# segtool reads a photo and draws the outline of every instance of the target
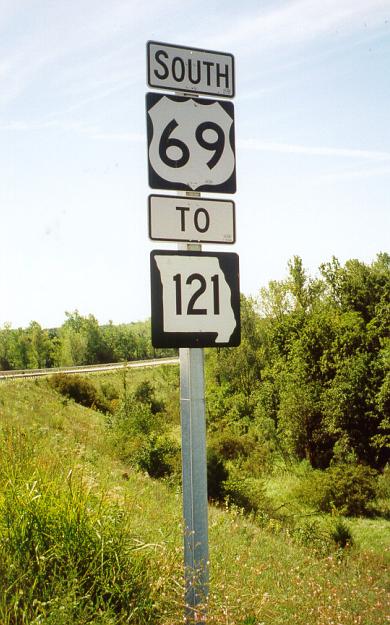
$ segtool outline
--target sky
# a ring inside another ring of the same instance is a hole
[[[285,279],[289,259],[298,254],[311,277],[317,274],[319,265],[335,256],[343,263],[353,257],[370,264],[379,252],[390,252],[390,0],[185,0],[66,0],[0,0],[0,327],[8,321],[14,327],[26,327],[33,319],[45,327],[57,327],[65,321],[65,310],[94,315],[101,323],[123,323],[150,318],[150,281],[149,254],[152,249],[177,249],[176,244],[148,240],[147,210],[148,187],[145,102],[146,82],[146,41],[151,40],[233,53],[236,71],[235,123],[236,127],[237,194],[213,197],[235,199],[237,242],[233,245],[204,245],[205,250],[237,252],[240,259],[240,290],[255,297],[269,281]]]

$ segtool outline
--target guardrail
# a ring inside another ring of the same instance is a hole
[[[57,367],[41,369],[33,369],[0,371],[0,380],[22,378],[29,378],[47,376],[57,373],[71,374],[86,373],[94,373],[126,368],[151,367],[160,366],[164,364],[179,364],[179,358],[175,357],[165,358],[115,363],[111,363],[92,365],[82,365],[70,367]]]

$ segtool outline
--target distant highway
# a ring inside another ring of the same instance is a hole
[[[93,365],[66,367],[62,367],[42,369],[32,369],[5,371],[0,371],[0,379],[33,378],[51,375],[55,373],[73,374],[88,373],[94,373],[126,368],[140,368],[160,366],[166,364],[179,364],[179,357],[172,357],[170,358],[165,358],[136,361],[130,361],[126,363],[112,363]]]

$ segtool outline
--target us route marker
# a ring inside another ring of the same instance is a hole
[[[152,328],[152,343],[154,347],[210,347],[237,346],[240,342],[240,319],[239,266],[237,254],[229,253],[160,250],[151,252],[151,277],[152,315],[154,322]]]
[[[234,108],[232,102],[167,95],[147,92],[146,98],[149,175],[149,184],[152,188],[161,189],[199,191],[209,191],[221,193],[234,193],[236,188],[235,144],[234,133]]]

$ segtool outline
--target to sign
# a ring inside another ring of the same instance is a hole
[[[164,195],[149,195],[149,235],[152,240],[221,243],[229,244],[235,242],[235,206],[233,201],[183,197]]]
[[[151,299],[152,321],[152,343],[154,347],[202,347],[237,346],[240,342],[240,314],[239,269],[237,254],[229,253],[178,251],[159,250],[151,252]]]
[[[163,95],[154,93],[146,93],[149,170],[149,183],[152,188],[184,190],[212,191],[222,193],[234,193],[236,189],[234,126],[234,108],[231,102]]]
[[[232,54],[173,45],[159,42],[149,41],[147,45],[148,81],[149,87],[179,91],[200,93],[222,97],[234,97],[235,88],[234,81],[234,58]]]

